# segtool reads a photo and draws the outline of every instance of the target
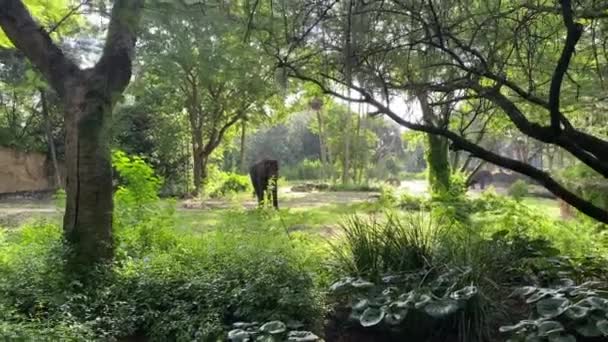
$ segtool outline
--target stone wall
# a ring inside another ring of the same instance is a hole
[[[48,161],[46,155],[36,152],[26,152],[18,151],[14,149],[0,146],[0,193],[30,192],[45,191],[55,188],[53,177],[52,163]]]

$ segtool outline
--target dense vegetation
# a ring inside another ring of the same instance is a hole
[[[607,5],[600,1],[367,1],[234,1],[130,0],[96,1],[0,0],[0,146],[23,152],[36,151],[47,155],[49,185],[56,191],[52,208],[50,202],[27,202],[25,206],[43,206],[49,215],[11,222],[0,217],[0,340],[68,341],[422,341],[475,342],[508,341],[605,341],[608,337],[608,139],[605,90],[608,62],[606,43]],[[253,201],[249,166],[265,158],[279,161],[280,211]]]

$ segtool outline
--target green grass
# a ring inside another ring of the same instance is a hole
[[[547,216],[553,218],[560,218],[560,211],[559,206],[557,201],[552,199],[535,197],[527,197],[523,199],[522,203],[534,210]]]

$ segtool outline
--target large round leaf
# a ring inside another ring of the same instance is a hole
[[[382,321],[385,316],[385,312],[382,310],[377,308],[369,307],[362,313],[359,319],[360,323],[363,327],[369,327],[374,326],[378,324]]]
[[[455,291],[450,295],[452,299],[459,300],[467,300],[473,297],[474,296],[478,293],[478,288],[475,286],[467,286],[459,290]]]
[[[565,311],[565,315],[569,318],[573,320],[580,320],[586,318],[590,310],[588,307],[586,307],[579,305],[572,305]]]
[[[525,287],[520,287],[514,290],[510,295],[510,297],[526,297],[530,295],[535,292],[538,288],[533,286],[523,286]]]
[[[352,306],[352,310],[358,311],[362,311],[366,309],[369,305],[369,301],[366,299],[362,299],[360,300]]]
[[[249,341],[250,339],[250,333],[247,332],[241,329],[235,329],[228,332],[228,339],[232,342],[242,342]]]
[[[346,277],[334,283],[330,286],[330,291],[335,292],[348,289],[354,280],[354,278],[350,277]]]
[[[549,335],[548,339],[549,341],[550,342],[577,342],[576,338],[572,335],[569,334],[565,335],[561,335],[557,334],[555,335]]]
[[[596,326],[601,333],[605,336],[608,336],[608,320],[602,320],[596,322]]]
[[[515,332],[530,326],[535,326],[537,322],[530,320],[523,320],[514,325],[510,325],[504,326],[499,327],[499,331],[502,333],[511,332]]]
[[[526,303],[533,303],[547,297],[551,297],[557,294],[557,292],[553,290],[545,289],[540,289],[526,300]]]
[[[408,310],[406,309],[398,312],[387,313],[385,316],[384,320],[387,324],[392,325],[396,325],[400,324],[404,320],[407,315]]]
[[[587,320],[585,323],[576,327],[576,331],[581,335],[585,337],[598,337],[603,335],[602,333],[596,325],[596,321]]]
[[[350,285],[355,288],[360,289],[365,289],[373,287],[375,285],[371,282],[367,281],[360,278],[359,278],[355,280],[350,284]]]
[[[537,302],[536,306],[537,308],[537,312],[542,316],[546,318],[553,318],[558,316],[565,312],[567,308],[568,309],[570,302],[568,299],[561,297],[555,297],[543,299]]]
[[[545,321],[541,322],[538,326],[538,335],[544,337],[555,334],[559,333],[565,330],[562,324],[556,321],[552,321],[550,319],[549,321]]]
[[[429,303],[432,299],[429,295],[425,294],[421,294],[415,304],[415,308],[418,309],[422,308],[423,307]]]
[[[595,297],[592,297],[586,298],[586,302],[594,308],[597,309],[607,312],[608,312],[608,299],[603,298],[594,296]]]
[[[280,334],[284,333],[286,330],[286,326],[283,322],[279,321],[271,321],[267,323],[266,323],[260,327],[260,331],[273,335]]]
[[[315,342],[320,340],[320,338],[316,335],[309,331],[292,331],[288,333],[288,335],[287,342]]]
[[[442,299],[440,300],[432,301],[427,304],[424,308],[424,310],[429,316],[440,319],[444,318],[454,313],[459,310],[459,305],[458,301],[451,299]]]

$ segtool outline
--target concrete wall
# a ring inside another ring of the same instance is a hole
[[[9,193],[27,191],[44,191],[54,188],[53,176],[51,163],[47,161],[45,154],[34,152],[23,152],[7,147],[0,147],[0,193]]]

